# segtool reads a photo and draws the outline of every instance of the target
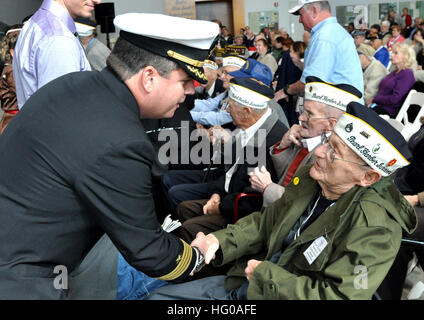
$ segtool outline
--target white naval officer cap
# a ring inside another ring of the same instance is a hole
[[[120,36],[134,45],[158,55],[165,57],[177,63],[194,79],[203,84],[207,83],[207,79],[203,69],[205,59],[209,57],[210,53],[214,48],[214,42],[219,32],[219,26],[215,23],[207,21],[186,19],[159,14],[137,13],[127,13],[115,17],[114,22],[115,26],[120,29]]]

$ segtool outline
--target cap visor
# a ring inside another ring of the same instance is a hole
[[[227,73],[235,78],[251,78],[252,76],[246,73],[239,70],[238,71],[234,71],[229,73]]]
[[[180,65],[185,72],[194,80],[200,83],[201,84],[206,84],[209,82],[208,81],[204,72],[203,68],[201,68],[190,66],[189,67],[184,63],[178,62],[176,61],[178,65]]]
[[[298,5],[294,7],[293,8],[288,10],[289,13],[295,15],[300,15],[299,11],[303,6],[303,4],[299,5]]]

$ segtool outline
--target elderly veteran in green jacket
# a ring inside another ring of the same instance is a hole
[[[416,228],[417,220],[414,210],[404,198],[388,176],[398,169],[408,164],[411,154],[402,136],[383,119],[361,104],[352,101],[347,107],[347,111],[339,120],[330,138],[323,134],[322,145],[315,149],[316,161],[312,167],[304,167],[287,187],[284,196],[266,209],[263,214],[255,212],[223,230],[208,235],[198,234],[192,244],[200,247],[205,254],[206,264],[214,257],[213,264],[235,263],[226,276],[215,276],[179,285],[166,286],[153,292],[151,299],[195,298],[202,299],[370,299],[384,278],[393,262],[400,247],[402,231],[410,233]]]
[[[263,194],[263,207],[266,207],[281,197],[285,191],[285,187],[290,183],[296,172],[306,165],[311,164],[314,160],[312,151],[319,143],[322,130],[327,132],[332,131],[339,118],[346,110],[346,106],[353,101],[359,101],[362,96],[361,92],[352,86],[345,84],[333,84],[325,82],[316,77],[307,77],[306,79],[304,107],[299,117],[300,125],[294,124],[290,129],[283,137],[281,141],[270,148],[269,153],[279,180],[274,183],[271,178],[271,174],[263,167],[257,167],[250,175],[251,188]]]

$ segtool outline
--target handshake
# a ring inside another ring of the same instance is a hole
[[[214,235],[210,234],[206,235],[200,231],[190,245],[198,251],[202,254],[205,260],[199,263],[199,256],[197,258],[196,268],[192,271],[191,276],[196,272],[200,271],[204,264],[209,264],[211,260],[215,258],[215,254],[219,247],[219,241]]]
[[[200,231],[196,236],[196,237],[191,244],[191,246],[200,251],[204,256],[204,262],[197,263],[195,268],[190,275],[192,275],[196,272],[200,271],[205,264],[209,264],[211,260],[215,258],[215,254],[219,247],[219,240],[212,234],[206,235]],[[250,281],[256,268],[263,262],[261,261],[253,259],[249,260],[245,269],[245,275],[247,280]]]

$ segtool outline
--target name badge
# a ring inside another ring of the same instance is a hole
[[[322,235],[321,237],[316,239],[308,248],[303,254],[307,260],[310,266],[313,263],[322,252],[328,244],[326,240]]]

